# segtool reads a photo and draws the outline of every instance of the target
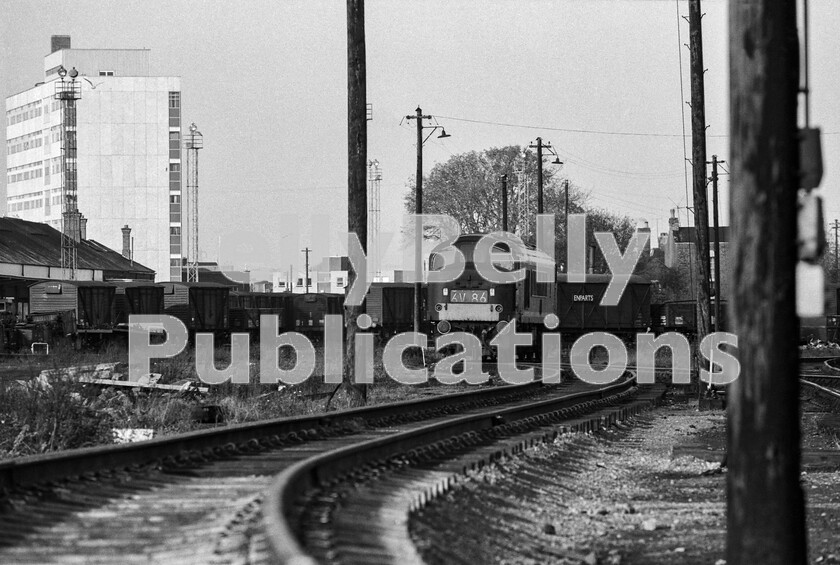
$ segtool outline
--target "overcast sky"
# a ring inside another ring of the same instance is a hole
[[[652,229],[665,230],[670,209],[679,206],[684,225],[692,187],[686,185],[684,150],[691,154],[690,138],[683,144],[683,117],[690,137],[688,62],[686,0],[423,1],[367,0],[366,11],[368,101],[373,104],[373,121],[369,122],[368,158],[378,160],[382,169],[382,228],[396,231],[407,184],[415,169],[414,123],[401,121],[419,105],[452,134],[447,140],[430,139],[424,147],[425,173],[454,154],[504,145],[526,145],[540,135],[559,151],[566,176],[591,193],[590,204],[650,222]],[[319,255],[339,252],[337,234],[327,245],[325,233],[346,231],[346,27],[344,2],[253,0],[246,2],[174,1],[3,1],[0,87],[4,98],[43,79],[43,62],[53,34],[71,34],[73,48],[150,48],[153,74],[182,76],[184,125],[194,121],[204,136],[200,172],[200,238],[202,257],[242,267],[271,266],[287,270],[290,259],[303,263],[299,250],[308,244]],[[822,183],[828,221],[840,217],[840,109],[840,74],[836,70],[840,48],[840,13],[834,0],[810,0],[812,123],[822,127],[826,175]],[[728,160],[728,123],[727,0],[704,0],[703,18],[708,156]],[[723,225],[728,223],[728,180],[722,176]],[[0,187],[5,211],[5,178],[2,174]]]

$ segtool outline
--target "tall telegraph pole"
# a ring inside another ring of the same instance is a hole
[[[543,174],[542,151],[543,146],[541,137],[537,137],[536,150],[537,148],[537,182],[538,186],[537,203],[537,214],[542,214],[544,210],[543,197]]]
[[[691,86],[692,142],[694,219],[698,257],[698,304],[699,308],[698,323],[698,340],[704,337],[710,332],[710,267],[706,165],[704,78],[704,71],[702,45],[701,6],[700,0],[689,0],[690,54]]]
[[[421,300],[422,258],[423,227],[421,217],[423,208],[422,203],[422,183],[423,179],[422,166],[423,129],[423,120],[432,117],[424,114],[418,105],[415,116],[407,116],[407,118],[416,120],[416,145],[416,172],[415,195],[415,275],[413,329],[415,333],[420,331],[421,306]]]
[[[347,78],[348,120],[348,232],[356,235],[365,253],[368,249],[366,172],[367,162],[367,130],[368,108],[366,97],[366,60],[364,0],[346,0],[347,34]],[[356,362],[355,345],[357,330],[357,320],[363,312],[363,305],[345,307],[345,347],[343,380],[351,405],[366,404],[366,385],[357,385],[355,368]],[[348,273],[348,287],[352,286],[360,275],[351,263]],[[368,273],[361,273],[362,278]]]
[[[799,71],[796,3],[773,0],[732,1],[729,17],[731,148],[733,250],[734,256],[733,289],[729,307],[738,341],[739,378],[729,387],[728,425],[727,528],[727,564],[736,565],[759,563],[792,565],[805,564],[807,555],[803,494],[800,485],[800,445],[798,336],[799,325],[796,311],[797,225],[797,192],[800,187],[797,112]]]
[[[305,293],[309,293],[309,279],[310,281],[309,272],[309,255],[312,250],[307,247],[300,251],[305,254],[305,274],[304,279]]]
[[[721,284],[720,279],[720,233],[718,207],[718,164],[726,162],[718,160],[717,155],[713,155],[712,160],[712,177],[711,177],[713,188],[713,224],[715,237],[714,244],[715,251],[714,272],[715,318],[714,331],[721,331],[721,298],[720,288]]]
[[[834,262],[835,270],[835,282],[840,282],[840,262],[838,262],[838,233],[840,233],[840,222],[835,218],[834,224],[832,228],[835,232]]]
[[[508,197],[507,174],[503,174],[500,178],[501,182],[502,214],[502,231],[507,232],[508,230]]]

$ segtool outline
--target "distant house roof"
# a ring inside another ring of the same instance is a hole
[[[680,227],[675,236],[675,242],[680,243],[696,243],[697,238],[695,227]],[[730,226],[719,226],[720,238],[719,242],[726,242],[730,241]],[[710,226],[709,229],[709,238],[710,242],[716,241],[715,232],[714,228]]]
[[[235,277],[228,276],[226,272],[215,270],[207,270],[203,268],[199,268],[198,273],[198,278],[199,282],[210,282],[220,284],[228,287],[232,289],[245,292],[250,291],[250,283],[246,280],[237,280],[233,277],[239,278],[242,273],[235,272],[230,274]]]
[[[61,232],[46,224],[7,217],[0,217],[0,264],[54,268],[61,268]],[[144,279],[154,279],[155,272],[147,267],[124,257],[119,253],[93,240],[81,240],[77,247],[77,269],[83,269],[103,272],[103,278]],[[51,276],[43,278],[55,278]]]

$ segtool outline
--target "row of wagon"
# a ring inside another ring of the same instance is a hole
[[[102,334],[127,331],[129,316],[167,314],[179,318],[191,332],[259,332],[261,315],[277,315],[280,330],[317,334],[323,332],[325,314],[342,314],[345,296],[341,294],[321,293],[294,294],[290,293],[261,293],[233,291],[229,287],[214,283],[166,282],[162,283],[115,281],[42,281],[32,285],[29,290],[28,322],[59,324],[64,334]],[[375,283],[368,296],[367,310],[377,330],[397,332],[406,329],[405,323],[411,324],[413,308],[413,285]]]
[[[278,315],[280,330],[320,335],[323,330],[325,314],[342,314],[344,298],[342,294],[317,293],[300,294],[239,292],[215,283],[147,282],[42,281],[31,285],[29,293],[29,324],[51,324],[53,334],[73,335],[110,334],[127,331],[129,316],[140,314],[170,314],[181,320],[190,332],[248,332],[256,335],[259,331],[261,315]],[[373,283],[365,302],[365,308],[373,323],[373,331],[385,336],[413,329],[414,285],[399,283]],[[637,330],[695,332],[696,302],[674,302],[665,304],[638,304],[627,312],[629,327]],[[578,330],[591,331],[606,330],[622,320],[607,320],[595,304],[574,303],[574,293],[602,291],[589,282],[569,295],[569,306],[563,310],[559,331]],[[421,298],[421,320],[425,322],[427,293],[424,288]],[[651,315],[640,322],[639,313],[645,313],[649,307]],[[624,310],[615,307],[618,316]]]
[[[250,331],[258,329],[260,316],[264,314],[278,315],[281,329],[296,328],[304,332],[320,330],[323,323],[323,313],[340,313],[344,297],[336,294],[251,293],[234,291],[222,284],[177,282],[155,283],[112,281],[105,282],[83,281],[45,281],[31,285],[29,293],[29,321],[55,320],[63,324],[68,334],[114,333],[127,330],[130,316],[168,314],[180,319],[191,333],[200,332]]]

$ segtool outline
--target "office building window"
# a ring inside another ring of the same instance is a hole
[[[180,109],[181,107],[180,92],[169,92],[169,123],[170,127],[180,127]]]

